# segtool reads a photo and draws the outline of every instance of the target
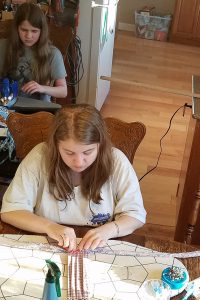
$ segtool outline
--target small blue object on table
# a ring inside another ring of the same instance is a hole
[[[163,270],[161,279],[169,285],[172,290],[177,290],[182,289],[185,285],[186,281],[190,280],[189,279],[189,276],[187,271],[182,269],[178,267],[172,266],[173,267],[168,267]]]

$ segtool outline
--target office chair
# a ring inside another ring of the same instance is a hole
[[[134,156],[137,149],[144,137],[146,133],[146,128],[144,124],[140,122],[134,122],[128,123],[113,117],[108,117],[104,119],[113,145],[117,148],[121,150],[128,158],[132,165],[134,157]]]

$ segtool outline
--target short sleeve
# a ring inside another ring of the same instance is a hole
[[[13,179],[11,183],[7,189],[3,197],[1,213],[6,212],[18,210],[27,210],[31,212],[34,212],[37,202],[39,198],[38,195],[39,183],[41,176],[41,164],[42,158],[43,144],[38,144],[23,160],[19,166]]]
[[[116,220],[122,215],[127,215],[135,218],[144,223],[146,222],[146,211],[143,204],[143,200],[138,179],[132,165],[130,163],[126,156],[118,149],[114,149],[114,166],[113,181],[113,185],[115,200],[115,209],[114,213]]]
[[[64,63],[62,54],[61,54],[60,50],[53,46],[52,47],[52,51],[51,68],[51,77],[53,81],[54,81],[58,79],[65,78],[67,74],[66,71]]]

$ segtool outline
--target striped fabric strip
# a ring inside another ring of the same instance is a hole
[[[186,258],[191,258],[200,257],[200,250],[188,252],[179,252],[175,253],[167,252],[162,252],[156,251],[146,248],[146,249],[150,251],[140,251],[140,245],[138,249],[139,250],[112,250],[109,248],[105,247],[101,248],[97,248],[94,250],[83,250],[79,252],[79,256],[80,255],[82,254],[85,258],[86,257],[91,254],[96,254],[96,253],[100,254],[115,255],[124,256],[145,257],[165,257]],[[69,253],[66,251],[67,250],[60,247],[53,245],[49,244],[37,243],[31,243],[23,242],[12,240],[5,241],[0,238],[0,242],[1,246],[7,246],[5,247],[24,249],[35,250],[39,250],[48,252],[61,253]],[[131,245],[138,247],[137,245],[133,244]]]
[[[69,255],[68,256],[68,295],[67,300],[88,300],[89,298],[89,294],[88,279],[87,274],[88,274],[87,270],[88,260],[88,255],[80,252]]]

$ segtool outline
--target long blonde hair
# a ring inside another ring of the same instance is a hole
[[[64,141],[70,138],[72,138],[81,143],[89,145],[90,144],[99,143],[99,148],[96,160],[92,165],[82,172],[81,181],[81,188],[82,194],[89,200],[90,198],[93,202],[98,203],[101,201],[101,196],[100,191],[103,185],[109,178],[112,172],[113,166],[113,162],[111,148],[111,144],[104,121],[99,112],[95,107],[85,104],[81,104],[77,105],[68,106],[59,110],[55,117],[47,144],[48,148],[48,154],[47,158],[49,174],[49,180],[50,190],[58,200],[70,200],[73,198],[73,185],[70,176],[70,169],[63,161],[58,150],[58,145],[59,141]]]
[[[12,78],[14,73],[17,67],[19,57],[24,55],[24,46],[20,39],[18,32],[18,29],[21,23],[27,20],[32,26],[40,29],[40,36],[38,42],[32,47],[33,51],[34,59],[34,63],[32,67],[32,75],[34,80],[41,84],[47,84],[51,80],[50,75],[50,63],[49,63],[51,55],[48,28],[48,26],[45,15],[38,5],[28,2],[27,2],[20,5],[17,10],[14,17],[12,29],[9,38],[8,38],[6,55],[4,65],[4,76],[8,76],[13,79],[18,79],[16,78]]]

